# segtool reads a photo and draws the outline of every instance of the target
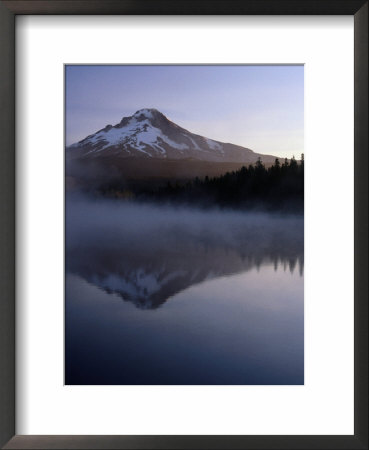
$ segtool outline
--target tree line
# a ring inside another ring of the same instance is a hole
[[[266,168],[260,157],[254,165],[244,166],[236,171],[228,172],[223,175],[211,178],[207,176],[203,179],[198,178],[182,183],[169,181],[165,186],[154,188],[145,187],[134,193],[111,186],[107,189],[104,189],[104,193],[115,193],[115,197],[128,198],[133,198],[140,200],[188,204],[195,204],[203,207],[214,206],[242,209],[258,208],[293,211],[303,211],[304,199],[304,157],[302,154],[300,162],[293,157],[289,160],[285,159],[282,164],[277,157],[272,166]]]

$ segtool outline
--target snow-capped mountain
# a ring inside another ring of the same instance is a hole
[[[74,144],[68,148],[69,156],[82,157],[117,156],[125,158],[136,157],[174,160],[189,159],[194,159],[202,161],[225,162],[236,162],[255,163],[260,156],[265,163],[274,162],[275,156],[257,154],[250,149],[228,143],[224,143],[194,134],[170,121],[165,115],[155,109],[141,109],[129,117],[123,117],[119,123],[113,126],[109,125],[93,134]]]

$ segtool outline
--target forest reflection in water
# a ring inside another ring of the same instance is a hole
[[[262,214],[163,208],[135,205],[115,205],[111,202],[104,204],[78,202],[69,209],[67,216],[67,244],[66,265],[67,271],[78,275],[107,292],[119,294],[123,300],[131,301],[141,308],[156,308],[178,292],[204,280],[240,273],[271,262],[275,269],[296,270],[303,276],[303,218]]]
[[[195,210],[105,201],[101,202],[78,199],[67,201],[66,229],[66,384],[303,384],[303,244],[304,240],[303,217],[214,210]],[[93,344],[94,352],[86,352]]]

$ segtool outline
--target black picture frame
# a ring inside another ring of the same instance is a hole
[[[94,449],[272,449],[368,449],[368,0],[176,0],[51,0],[33,1],[11,0],[0,2],[0,275],[0,445],[8,449]],[[355,101],[354,160],[355,169],[354,230],[355,269],[354,276],[355,335],[354,392],[354,435],[344,436],[249,436],[127,436],[47,436],[15,436],[15,373],[15,301],[16,289],[15,266],[15,210],[15,162],[15,16],[20,14],[150,14],[197,14],[224,15],[234,14],[287,15],[340,15],[345,14],[354,16]]]

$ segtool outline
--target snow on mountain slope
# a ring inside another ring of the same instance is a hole
[[[206,161],[255,162],[260,155],[264,162],[273,162],[275,157],[255,153],[251,150],[240,146],[218,142],[192,133],[180,127],[171,121],[156,109],[141,109],[131,116],[123,118],[120,123],[114,126],[109,125],[68,148],[77,157],[91,157],[108,156],[157,158],[162,159],[196,159]]]

